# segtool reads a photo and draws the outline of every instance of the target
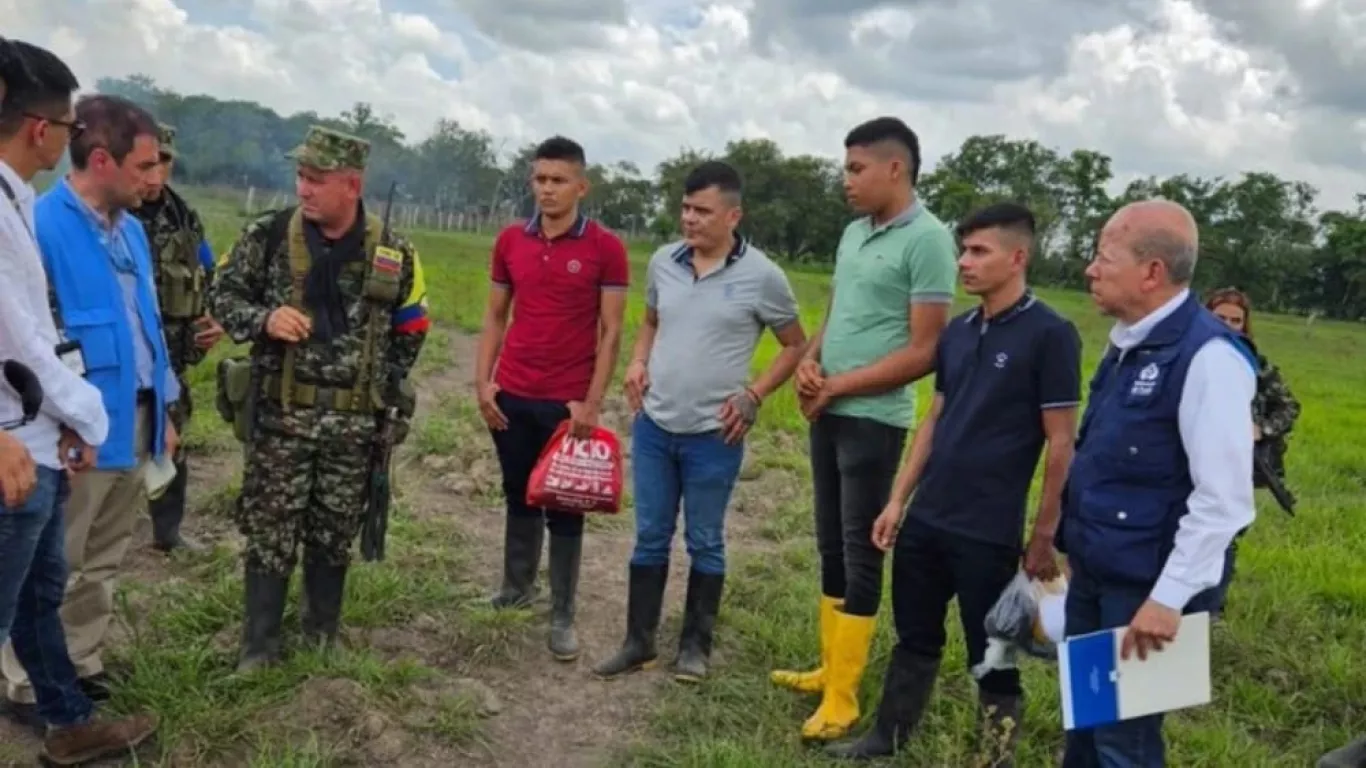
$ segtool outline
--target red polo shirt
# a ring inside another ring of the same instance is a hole
[[[491,280],[512,291],[512,316],[495,369],[495,382],[503,392],[521,397],[561,401],[583,400],[588,393],[596,357],[602,291],[625,291],[629,285],[630,272],[624,243],[614,234],[581,214],[573,227],[565,234],[548,240],[541,232],[538,215],[528,222],[510,225],[498,235],[491,260]]]

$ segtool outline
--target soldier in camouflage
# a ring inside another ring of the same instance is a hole
[[[1264,452],[1274,473],[1281,484],[1285,483],[1284,455],[1287,449],[1286,439],[1292,430],[1300,412],[1300,405],[1281,375],[1279,369],[1257,350],[1252,335],[1250,301],[1246,295],[1233,287],[1215,291],[1207,298],[1205,306],[1233,330],[1240,332],[1253,350],[1258,363],[1257,387],[1252,404],[1256,450]],[[1232,541],[1226,553],[1223,576],[1219,587],[1221,594],[1219,613],[1221,613],[1234,572],[1238,542],[1245,530]],[[1256,487],[1266,487],[1266,480],[1254,474]]]
[[[180,383],[182,398],[171,410],[170,417],[178,432],[183,435],[192,413],[191,391],[186,376],[188,368],[199,363],[223,335],[223,328],[205,312],[204,296],[213,266],[212,254],[201,219],[193,208],[169,186],[169,182],[175,158],[175,129],[169,125],[159,124],[161,173],[145,193],[142,206],[132,212],[144,223],[152,251],[159,304],[164,322],[171,365]],[[198,543],[180,532],[185,510],[188,469],[183,444],[174,459],[177,472],[173,481],[160,497],[149,502],[154,547],[164,552],[180,548],[195,551],[202,549]]]
[[[220,365],[220,395],[251,414],[248,426],[237,433],[245,440],[245,465],[236,521],[245,538],[245,619],[239,672],[272,662],[279,657],[281,621],[289,580],[302,548],[304,590],[301,620],[306,639],[326,645],[335,641],[351,547],[365,512],[380,411],[392,403],[393,391],[407,379],[428,331],[425,289],[417,252],[407,239],[384,233],[379,218],[365,210],[361,195],[369,144],[362,139],[316,126],[289,156],[297,162],[298,205],[255,219],[219,263],[209,295],[209,309],[236,342],[252,342],[247,394],[221,374],[231,367]]]

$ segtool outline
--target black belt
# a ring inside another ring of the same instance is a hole
[[[137,390],[136,397],[136,403],[139,405],[148,405],[155,404],[156,400],[156,394],[154,389],[147,388]]]

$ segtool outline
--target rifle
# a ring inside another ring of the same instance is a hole
[[[1292,492],[1284,485],[1279,474],[1274,470],[1270,455],[1271,445],[1260,443],[1254,446],[1254,483],[1265,486],[1271,493],[1281,507],[1290,515],[1294,517],[1296,500]]]
[[[365,516],[362,524],[360,548],[364,561],[383,561],[389,511],[392,495],[391,471],[396,424],[400,417],[398,401],[400,397],[398,375],[395,371],[385,392],[383,414],[379,419],[377,439],[371,459],[371,475]],[[382,219],[380,244],[387,246],[391,239],[391,216],[394,196],[398,181],[393,181],[390,186]]]

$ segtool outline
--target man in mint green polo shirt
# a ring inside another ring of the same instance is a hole
[[[845,190],[850,204],[864,216],[848,225],[838,247],[831,300],[822,329],[812,340],[795,376],[802,409],[809,422],[817,540],[821,560],[822,594],[820,603],[821,667],[807,672],[780,670],[772,672],[773,683],[803,692],[823,694],[820,706],[802,727],[804,739],[827,740],[842,738],[859,718],[857,691],[867,659],[881,593],[883,555],[871,538],[872,525],[886,503],[916,409],[912,384],[932,371],[937,341],[948,319],[957,277],[957,249],[953,233],[917,198],[915,184],[920,166],[920,145],[914,132],[898,119],[884,116],[855,127],[846,137]]]

